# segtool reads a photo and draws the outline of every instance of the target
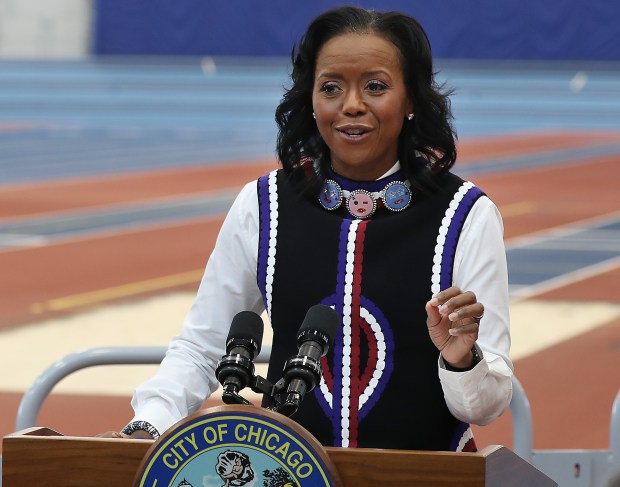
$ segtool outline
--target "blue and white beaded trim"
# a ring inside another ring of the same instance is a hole
[[[377,342],[377,364],[371,380],[362,393],[359,398],[359,407],[360,411],[374,394],[376,388],[380,384],[385,371],[387,370],[386,361],[387,363],[387,356],[386,352],[387,348],[387,341],[380,324],[372,313],[364,307],[360,307],[360,315],[370,326]]]
[[[440,226],[437,237],[433,262],[431,284],[431,292],[433,295],[452,285],[452,274],[457,242],[467,215],[478,198],[485,194],[471,182],[464,182],[455,194],[445,213]]]
[[[272,171],[269,175],[268,183],[269,201],[269,235],[267,255],[266,276],[265,280],[266,312],[271,317],[271,308],[273,288],[275,270],[276,256],[277,231],[278,215],[277,171]]]

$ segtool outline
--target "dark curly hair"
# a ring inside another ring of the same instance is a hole
[[[435,83],[430,42],[424,30],[416,19],[398,12],[383,12],[351,6],[342,6],[327,11],[313,20],[298,44],[292,51],[292,85],[285,93],[275,113],[278,130],[276,153],[286,174],[297,183],[303,192],[321,185],[329,161],[329,150],[320,135],[312,114],[312,98],[316,61],[321,47],[332,38],[347,33],[378,34],[393,43],[399,53],[407,93],[415,108],[415,119],[405,122],[399,138],[398,156],[404,173],[416,190],[427,191],[435,188],[437,176],[451,168],[456,160],[456,134],[453,128],[449,94]],[[307,169],[309,159],[320,161],[319,171],[310,174]]]

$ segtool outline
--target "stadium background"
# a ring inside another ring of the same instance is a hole
[[[164,345],[181,324],[226,208],[242,184],[275,166],[273,112],[285,82],[291,46],[315,14],[339,2],[161,1],[0,0],[0,358],[0,435],[12,432],[20,396],[44,368],[68,353],[88,347],[112,345]],[[401,10],[415,15],[429,32],[441,79],[454,88],[453,105],[460,139],[457,172],[481,185],[498,204],[504,216],[510,264],[515,367],[532,405],[535,448],[608,448],[610,407],[620,386],[620,216],[617,192],[620,182],[620,2],[603,1],[419,1],[351,2],[366,7]],[[66,434],[89,435],[119,427],[130,417],[129,398],[132,388],[152,372],[150,367],[111,367],[81,372],[63,382],[46,401],[39,422]],[[480,444],[511,444],[509,413],[493,425],[476,431]]]

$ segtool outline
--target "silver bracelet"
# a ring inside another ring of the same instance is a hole
[[[145,421],[134,421],[125,426],[121,432],[127,435],[131,435],[134,431],[143,431],[147,433],[155,440],[159,439],[160,434],[154,426],[149,423]]]

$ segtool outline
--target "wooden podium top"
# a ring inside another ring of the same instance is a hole
[[[419,487],[445,486],[466,487],[537,487],[558,486],[555,482],[507,448],[493,445],[477,453],[464,453],[363,449],[325,448],[338,473],[344,486]],[[148,450],[153,445],[153,440],[128,440],[63,436],[48,428],[31,428],[3,437],[3,487],[21,487],[25,485],[35,485],[39,487],[131,487],[137,470]]]

